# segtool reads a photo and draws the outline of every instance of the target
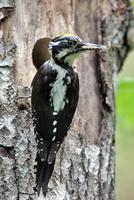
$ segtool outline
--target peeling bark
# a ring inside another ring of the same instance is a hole
[[[104,43],[108,48],[108,53],[96,52],[91,52],[81,56],[80,60],[77,63],[80,80],[80,96],[78,108],[70,131],[59,152],[57,158],[54,172],[49,185],[49,190],[46,199],[75,200],[94,200],[114,200],[114,146],[115,114],[114,99],[115,77],[121,67],[128,50],[127,40],[126,39],[131,17],[129,1],[127,0],[112,1],[100,0],[83,1],[77,0],[56,1],[36,0],[32,2],[29,0],[0,0],[0,35],[1,39],[0,44],[0,82],[1,86],[0,97],[0,200],[33,200],[37,198],[33,190],[35,180],[33,168],[36,151],[36,147],[32,124],[30,102],[28,98],[20,98],[20,96],[26,96],[30,95],[30,84],[34,74],[35,70],[32,64],[31,55],[32,49],[37,39],[48,36],[54,37],[65,32],[75,32],[85,40],[89,40],[93,42]],[[39,196],[39,200],[44,199]]]

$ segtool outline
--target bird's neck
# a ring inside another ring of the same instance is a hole
[[[56,58],[51,57],[49,61],[50,61],[51,65],[56,65],[60,68],[67,70],[67,71],[70,70],[72,71],[73,69],[73,67],[67,63],[63,62],[65,61],[59,60]]]

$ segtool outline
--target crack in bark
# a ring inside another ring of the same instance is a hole
[[[100,198],[102,197],[102,193],[101,182],[101,174],[102,160],[102,151],[100,147],[99,161],[99,165],[98,178],[98,192],[99,200],[103,200]]]
[[[105,78],[105,75],[102,70],[102,63],[106,61],[102,57],[103,55],[105,59],[105,55],[98,52],[96,52],[95,63],[95,70],[96,78],[98,85],[98,91],[100,99],[100,113],[99,122],[100,128],[99,126],[98,144],[100,145],[99,162],[98,181],[98,196],[99,200],[101,200],[104,198],[102,184],[102,179],[101,181],[102,175],[102,170],[101,172],[103,165],[103,149],[101,148],[104,148],[103,145],[104,140],[107,142],[106,137],[106,133],[104,136],[105,131],[104,132],[105,126],[105,122],[107,118],[108,113],[111,113],[112,111],[112,105],[107,102],[106,100],[108,96],[108,92],[109,88],[108,84]],[[103,30],[105,29],[102,27],[104,25],[101,20],[102,18],[102,14],[99,7],[98,6],[96,22],[97,33],[97,37],[98,43],[103,43],[103,38],[104,34]],[[104,139],[103,136],[104,137],[106,138]]]
[[[89,187],[88,181],[89,175],[89,171],[87,171],[84,165],[84,159],[86,158],[84,148],[82,147],[81,155],[82,163],[81,161],[83,172],[84,172],[85,180],[84,182],[87,188]],[[85,194],[85,199],[87,199],[87,189],[85,189],[85,193],[84,196]],[[88,167],[89,165],[89,160],[88,162]]]
[[[13,169],[15,177],[15,182],[17,190],[17,199],[15,200],[19,200],[20,189],[19,186],[19,177],[17,175],[17,161],[15,156],[14,159],[14,165]]]
[[[3,185],[2,183],[2,188],[4,188],[2,192],[1,193],[5,200],[6,198],[6,194],[4,190],[5,190],[4,186],[6,183],[6,181],[2,180],[3,182],[2,181]],[[4,171],[2,167],[1,172],[1,177],[4,177]],[[4,182],[5,182],[5,183],[4,184]]]
[[[108,172],[108,176],[107,174],[108,177],[110,175],[111,176],[111,174],[112,173],[110,173],[113,168],[112,164],[114,163],[111,164],[111,162],[115,162],[113,161],[114,155],[113,156],[114,153],[113,148],[114,148],[112,144],[111,144],[109,157],[108,166],[108,170],[107,168]],[[109,200],[113,199],[114,195],[115,194],[110,194],[112,193],[110,192],[115,190],[114,183],[114,179],[111,177],[110,185],[109,187],[108,198]],[[115,176],[115,169],[114,172],[113,176]]]
[[[63,157],[64,155],[63,156],[64,152],[65,143],[63,142],[61,146],[60,155],[60,182],[62,182],[63,178],[62,169],[61,169]]]

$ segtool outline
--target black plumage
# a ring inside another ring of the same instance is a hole
[[[37,163],[36,185],[36,189],[39,195],[41,187],[45,197],[47,190],[47,186],[54,167],[55,160],[56,154],[59,149],[62,142],[64,138],[67,134],[69,128],[77,105],[79,92],[79,85],[78,76],[76,72],[74,72],[73,68],[68,66],[66,75],[63,80],[63,84],[67,86],[65,98],[64,96],[65,105],[64,109],[59,111],[55,116],[53,106],[50,105],[50,92],[52,88],[52,84],[56,81],[57,73],[58,73],[48,62],[43,65],[40,68],[37,72],[32,82],[32,97],[31,101],[32,103],[33,117],[33,121],[37,144],[37,148],[38,150],[36,159]],[[56,133],[52,132],[56,126]],[[70,83],[68,83],[68,77],[70,77]],[[54,126],[54,120],[56,123]],[[55,138],[54,142],[53,140],[54,136]]]
[[[35,189],[39,196],[41,188],[45,197],[46,194],[49,180],[53,171],[55,162],[56,154],[60,148],[61,144],[66,136],[68,131],[77,106],[79,93],[79,82],[77,74],[72,66],[73,62],[77,57],[80,53],[87,50],[100,49],[104,50],[106,48],[101,45],[97,45],[83,42],[78,36],[72,35],[64,35],[56,38],[52,40],[50,38],[46,38],[38,40],[33,49],[32,58],[33,58],[33,62],[37,70],[38,70],[32,82],[32,97],[31,101],[32,105],[34,131],[36,136],[37,148],[37,153],[36,160],[37,164],[36,169],[36,187]]]

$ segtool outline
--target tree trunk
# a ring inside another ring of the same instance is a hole
[[[35,183],[33,168],[36,151],[31,116],[31,111],[29,101],[18,97],[30,94],[30,83],[35,73],[35,69],[32,63],[31,55],[32,49],[37,39],[48,36],[54,37],[64,33],[70,33],[74,32],[85,40],[105,44],[108,48],[108,52],[89,52],[82,56],[76,64],[80,80],[80,95],[78,108],[74,118],[72,126],[58,154],[54,171],[49,186],[49,190],[46,199],[71,200],[79,199],[84,200],[110,200],[114,199],[114,180],[115,176],[114,149],[115,114],[114,99],[114,93],[115,77],[122,64],[128,50],[127,45],[126,37],[130,22],[130,9],[129,0],[112,0],[107,1],[103,0],[86,0],[82,1],[78,0],[55,1],[51,0],[0,0],[0,35],[1,39],[0,44],[0,84],[1,88],[0,95],[0,176],[0,200],[33,200],[37,199],[33,190]]]

